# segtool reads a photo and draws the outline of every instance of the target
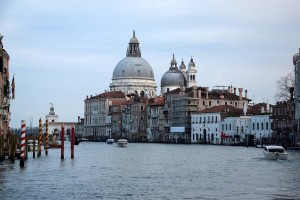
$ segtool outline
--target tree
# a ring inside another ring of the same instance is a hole
[[[290,87],[294,87],[294,73],[291,72],[286,75],[279,78],[281,79],[277,80],[276,79],[276,83],[277,93],[275,95],[275,99],[278,101],[286,101],[290,99]]]

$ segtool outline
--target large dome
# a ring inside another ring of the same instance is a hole
[[[116,66],[113,72],[113,76],[112,78],[113,80],[126,78],[135,79],[149,79],[154,80],[154,74],[152,68],[148,62],[144,59],[141,57],[126,57],[120,61]]]
[[[146,60],[141,57],[141,53],[138,40],[135,36],[135,32],[133,30],[133,37],[130,39],[126,54],[126,57],[119,61],[115,68],[113,72],[112,78],[112,82],[109,87],[111,91],[121,91],[125,94],[142,94],[149,97],[154,97],[156,94],[156,89],[157,87],[155,82],[154,75],[152,68]]]

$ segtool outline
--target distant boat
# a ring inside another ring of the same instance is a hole
[[[127,147],[128,141],[125,139],[119,139],[117,142],[119,147]]]
[[[287,152],[285,150],[282,146],[272,145],[267,145],[269,146],[265,146],[263,150],[264,155],[266,159],[277,160],[287,160],[288,156]]]
[[[106,142],[108,144],[113,144],[114,143],[114,139],[107,139]]]
[[[28,139],[27,144],[28,151],[33,151],[33,146],[35,146],[35,151],[38,151],[38,140],[29,140]],[[44,146],[42,144],[41,147],[42,149],[40,150],[44,150]]]
[[[61,141],[59,140],[55,140],[50,142],[49,142],[48,146],[49,144],[49,148],[61,148]]]

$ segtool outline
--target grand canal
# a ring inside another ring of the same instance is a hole
[[[60,149],[50,149],[48,157],[43,152],[41,158],[32,158],[30,151],[24,168],[19,168],[19,159],[13,164],[9,161],[0,162],[0,199],[54,199],[58,200],[67,199],[201,199],[300,199],[300,151],[288,151],[289,159],[285,161],[272,161],[263,159],[262,149],[254,148],[222,146],[198,145],[152,144],[147,143],[141,144],[129,143],[127,148],[120,148],[115,145],[100,143],[84,142],[75,147],[75,159],[70,158],[70,148],[65,148],[65,160],[60,160]]]

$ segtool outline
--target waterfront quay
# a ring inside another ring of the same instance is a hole
[[[300,194],[299,187],[299,181],[300,173],[298,169],[300,165],[300,151],[288,151],[289,159],[285,161],[264,160],[261,148],[248,148],[236,146],[204,145],[198,145],[139,143],[129,143],[127,148],[120,148],[115,144],[110,145],[103,142],[81,142],[75,149],[76,155],[74,159],[66,156],[64,160],[60,160],[60,149],[50,149],[48,155],[43,154],[38,158],[29,157],[24,168],[20,168],[18,163],[12,163],[8,160],[0,162],[0,200],[23,199],[167,199],[246,199],[299,199]],[[70,153],[70,148],[66,148],[66,155]]]

